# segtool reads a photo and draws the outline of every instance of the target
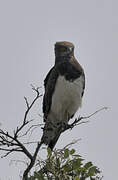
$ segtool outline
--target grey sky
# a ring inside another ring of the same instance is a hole
[[[18,1],[16,0],[4,1],[0,0],[0,5],[0,67],[0,83],[1,87],[0,100],[1,117],[0,123],[2,123],[1,127],[5,127],[10,130],[15,127],[21,122],[25,108],[23,97],[26,96],[32,98],[33,96],[30,86],[31,83],[38,86],[43,85],[43,80],[46,74],[52,66],[54,62],[54,44],[56,41],[65,40],[73,42],[75,46],[75,56],[83,67],[84,67],[86,76],[86,88],[83,100],[83,106],[80,112],[83,115],[87,115],[104,106],[110,107],[109,111],[104,111],[91,118],[89,123],[76,128],[63,134],[60,139],[56,147],[63,147],[66,143],[70,142],[74,139],[83,138],[78,144],[74,145],[78,151],[87,160],[93,161],[96,165],[100,167],[103,172],[104,180],[113,180],[117,179],[118,150],[117,133],[118,122],[117,121],[117,97],[118,87],[117,83],[118,75],[118,21],[118,4],[117,0],[59,0],[52,0],[48,1],[44,0],[22,0]],[[21,164],[9,166],[9,160],[23,157],[17,155],[6,159],[0,159],[0,176],[1,180],[18,180],[19,169],[22,169]],[[34,110],[35,113],[39,111],[38,110]]]

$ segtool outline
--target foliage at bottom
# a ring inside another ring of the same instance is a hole
[[[76,153],[75,149],[70,149],[66,147],[64,149],[58,150],[54,150],[52,153],[51,151],[48,147],[47,152],[47,159],[44,161],[40,160],[39,162],[38,160],[37,166],[40,167],[38,171],[33,173],[35,174],[32,176],[30,176],[29,180],[100,180],[103,178],[101,177],[100,176],[100,171],[98,167],[94,166],[92,162],[90,162],[84,163],[84,160],[80,155]]]

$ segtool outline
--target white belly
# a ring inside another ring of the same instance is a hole
[[[51,109],[49,114],[49,118],[58,121],[68,121],[71,117],[71,116],[75,114],[79,107],[81,107],[82,99],[83,83],[84,80],[82,76],[79,77],[79,78],[72,82],[67,81],[64,77],[65,76],[59,76],[59,79],[58,77],[54,93],[52,97],[52,102]]]

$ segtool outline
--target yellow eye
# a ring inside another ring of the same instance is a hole
[[[60,52],[65,52],[66,51],[66,47],[60,47]]]

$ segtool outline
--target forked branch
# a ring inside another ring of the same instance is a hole
[[[63,132],[69,129],[73,129],[76,125],[77,126],[81,124],[88,123],[89,121],[85,119],[88,119],[95,115],[96,114],[101,111],[109,109],[107,108],[109,107],[104,107],[102,108],[87,116],[81,117],[81,116],[77,118],[72,122],[74,123],[68,124],[64,125],[66,124],[62,125],[62,132]],[[82,121],[82,120],[86,120],[87,121]]]
[[[26,109],[27,108],[25,112],[22,124],[15,129],[12,136],[9,132],[0,129],[0,150],[4,151],[6,153],[1,157],[5,157],[14,152],[21,152],[25,154],[28,158],[30,161],[30,162],[27,168],[24,172],[23,176],[23,180],[27,180],[28,178],[28,174],[32,167],[33,167],[36,160],[37,155],[39,150],[42,143],[37,142],[37,146],[35,150],[33,155],[30,153],[28,149],[25,145],[30,144],[28,143],[23,143],[18,139],[23,136],[21,134],[21,133],[25,135],[26,133],[26,136],[28,132],[31,131],[32,128],[29,128],[22,133],[23,129],[31,122],[32,122],[32,120],[28,120],[28,115],[33,106],[37,100],[38,99],[42,96],[39,91],[39,88],[35,88],[32,84],[32,90],[37,94],[31,103],[29,103],[27,98],[25,97],[24,97],[26,105]],[[33,127],[35,125],[32,125],[29,127]]]

